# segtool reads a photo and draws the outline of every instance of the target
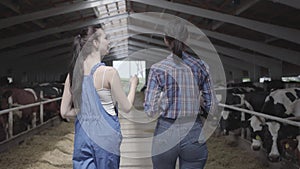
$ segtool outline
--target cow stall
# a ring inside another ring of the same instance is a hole
[[[17,145],[25,139],[41,131],[57,122],[61,120],[60,116],[55,116],[49,119],[45,120],[44,119],[45,115],[44,110],[44,106],[50,103],[55,102],[61,100],[61,97],[57,97],[59,98],[49,99],[25,105],[14,105],[13,102],[12,98],[8,99],[8,103],[10,108],[3,110],[0,111],[1,121],[1,126],[3,126],[1,132],[4,135],[1,135],[0,150],[0,152],[7,150],[12,145]],[[14,124],[17,120],[15,119],[19,117],[14,114],[21,112],[22,115],[22,110],[26,109],[30,109],[28,108],[35,108],[34,111],[26,112],[29,113],[31,118],[30,119],[29,123],[26,123],[26,128],[24,128],[17,130],[13,128],[20,128],[20,126]],[[43,97],[42,94],[41,97]],[[6,118],[3,117],[8,117]]]
[[[272,91],[266,98],[261,111],[255,111],[244,95],[241,95],[244,97],[239,97],[239,104],[234,104],[230,105],[224,104],[219,104],[225,111],[229,109],[240,114],[247,114],[251,115],[251,119],[247,119],[248,123],[247,127],[240,127],[237,140],[248,143],[241,143],[242,145],[246,145],[253,150],[259,150],[261,146],[265,148],[261,150],[267,155],[265,159],[272,162],[270,165],[275,165],[279,160],[283,166],[297,167],[299,164],[299,131],[300,123],[296,120],[299,120],[299,88],[291,88],[287,89],[280,89]],[[240,119],[241,115],[239,115],[240,121],[245,121],[245,119]]]

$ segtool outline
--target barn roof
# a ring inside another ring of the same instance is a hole
[[[133,15],[138,13],[153,12],[171,14],[183,18],[201,29],[213,44],[220,56],[225,69],[247,71],[251,70],[262,71],[274,70],[274,72],[285,74],[300,74],[300,3],[295,0],[100,0],[10,0],[0,0],[0,48],[1,66],[0,71],[5,74],[9,68],[24,71],[54,70],[65,71],[70,58],[72,40],[82,27],[98,23],[105,23],[105,29],[113,45],[110,55],[106,60],[124,59],[133,52],[150,47],[165,48],[161,37],[151,34],[141,33],[147,28],[154,26],[154,28],[160,27],[167,20],[153,15]],[[132,36],[132,32],[140,32],[141,34]]]

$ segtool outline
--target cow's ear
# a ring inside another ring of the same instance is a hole
[[[6,91],[2,96],[4,96],[2,97],[6,99],[11,96],[13,92],[10,90]]]

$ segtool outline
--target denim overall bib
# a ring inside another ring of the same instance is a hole
[[[76,118],[75,127],[74,149],[73,156],[73,169],[118,169],[120,161],[120,146],[122,139],[120,128],[120,124],[118,118],[118,113],[116,108],[116,116],[112,116],[106,112],[101,103],[100,98],[94,86],[93,75],[97,68],[105,64],[101,63],[97,63],[92,69],[89,75],[85,75],[83,80],[82,91],[82,95],[81,108]]]

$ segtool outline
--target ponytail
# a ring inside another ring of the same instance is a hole
[[[185,45],[180,41],[169,36],[165,36],[166,41],[169,43],[169,47],[168,45],[169,48],[172,52],[174,54],[181,59],[182,59],[182,52],[184,51],[185,47]]]
[[[182,53],[184,48],[184,44],[181,42],[177,40],[174,40],[173,42],[173,46],[174,46],[172,50],[173,53],[177,56],[182,59]]]
[[[81,105],[82,84],[84,76],[84,62],[93,49],[93,40],[97,39],[100,35],[96,33],[97,30],[102,28],[102,24],[96,24],[98,25],[93,25],[83,28],[79,33],[74,39],[73,44],[72,59],[69,68],[69,77],[72,96],[73,105],[75,109],[80,109]]]
[[[80,46],[82,46],[81,43],[81,37],[82,36],[78,35],[74,38],[73,43],[72,59],[69,66],[69,71],[68,71],[70,76],[69,81],[70,79],[70,86],[72,86],[73,70],[74,70],[75,64],[76,62],[82,47]]]

